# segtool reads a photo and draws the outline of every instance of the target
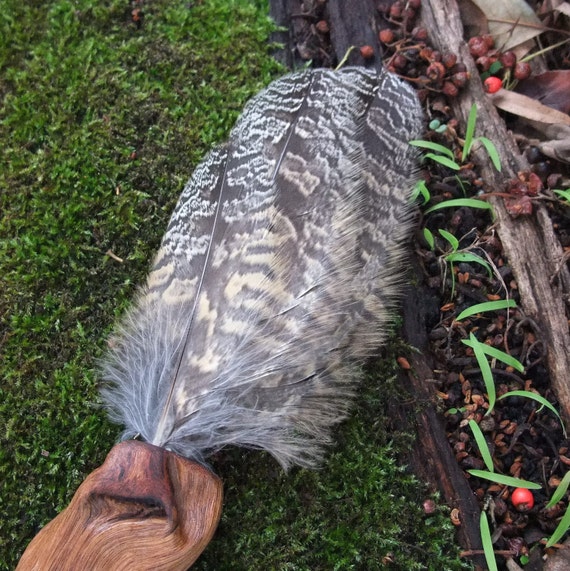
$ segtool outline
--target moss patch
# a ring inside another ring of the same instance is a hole
[[[181,189],[193,168],[211,145],[223,139],[248,98],[282,71],[268,55],[267,39],[271,26],[265,1],[246,0],[194,2],[155,0],[144,2],[142,20],[134,21],[129,1],[61,0],[29,1],[3,0],[0,33],[0,288],[0,570],[13,569],[23,549],[38,530],[63,509],[84,477],[101,463],[119,433],[100,408],[94,370],[113,322],[126,306],[144,277]],[[339,431],[340,446],[322,472],[282,474],[271,460],[258,453],[231,451],[215,459],[215,467],[226,481],[226,509],[217,536],[196,567],[202,569],[381,569],[383,556],[395,555],[395,569],[459,569],[446,554],[451,543],[449,530],[440,527],[441,520],[426,520],[419,509],[424,492],[397,463],[393,436],[386,436],[377,380],[372,382],[361,400],[360,413]]]

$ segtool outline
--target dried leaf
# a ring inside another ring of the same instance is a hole
[[[474,4],[473,0],[459,0],[458,3],[462,21],[464,26],[465,36],[469,38],[489,33],[488,23],[484,13]]]
[[[495,40],[495,45],[503,51],[510,50],[539,35],[542,31],[542,24],[531,7],[523,0],[510,0],[506,1],[488,0],[471,0],[484,13],[488,22],[489,32]]]
[[[556,6],[555,10],[570,17],[570,3],[568,2],[562,2],[557,6]]]
[[[503,89],[496,93],[490,96],[495,106],[505,111],[533,121],[548,124],[562,124],[570,126],[570,116],[545,105],[525,95]]]
[[[533,76],[526,80],[519,82],[516,88],[517,92],[532,98],[549,107],[553,108],[566,114],[570,113],[570,70],[554,70]]]
[[[537,145],[540,151],[545,155],[565,163],[570,164],[570,126],[564,125],[547,125],[545,132],[547,136],[551,133],[551,137],[548,140],[541,142]]]

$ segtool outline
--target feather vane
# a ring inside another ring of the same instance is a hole
[[[125,425],[124,439],[140,434],[144,440],[200,462],[224,446],[235,445],[266,449],[286,468],[293,464],[310,467],[321,461],[323,447],[330,442],[329,428],[346,416],[363,359],[372,355],[385,338],[383,330],[397,295],[405,244],[414,220],[409,198],[417,171],[417,153],[407,142],[421,135],[421,110],[412,89],[387,72],[348,68],[339,71],[315,70],[292,74],[276,81],[250,101],[225,144],[211,152],[198,167],[180,196],[145,286],[117,332],[101,372],[105,383],[102,395],[112,418]]]

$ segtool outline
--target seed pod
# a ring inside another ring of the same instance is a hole
[[[446,70],[444,66],[441,62],[432,62],[428,67],[426,71],[427,77],[434,83],[438,83],[443,80],[444,75],[445,77]]]
[[[516,56],[514,52],[511,51],[507,51],[499,55],[499,60],[504,67],[509,69],[513,67],[516,63]]]
[[[325,34],[329,32],[330,28],[328,22],[325,20],[320,20],[315,26],[318,32]]]
[[[456,87],[460,88],[464,87],[467,83],[470,77],[470,76],[469,72],[458,72],[451,76],[451,80]]]
[[[453,98],[457,96],[459,92],[458,88],[453,82],[449,81],[445,81],[442,88],[442,92],[448,97]]]
[[[528,78],[531,74],[531,68],[528,62],[519,62],[515,65],[514,72],[514,77],[518,80],[523,80]]]
[[[480,36],[475,36],[469,40],[468,44],[471,55],[475,58],[478,58],[482,56],[487,54],[489,48],[487,44],[484,39]]]

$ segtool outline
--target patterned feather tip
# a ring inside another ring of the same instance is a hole
[[[348,67],[339,71],[315,70],[292,74],[276,81],[249,102],[226,143],[209,154],[186,185],[170,221],[146,285],[115,335],[103,367],[103,397],[112,419],[126,426],[123,439],[139,435],[145,440],[203,464],[208,455],[230,444],[268,450],[285,469],[294,464],[306,467],[317,466],[330,439],[330,427],[346,417],[364,359],[377,352],[402,281],[405,244],[414,222],[410,196],[417,174],[417,154],[407,143],[422,133],[422,114],[413,90],[389,73]]]

